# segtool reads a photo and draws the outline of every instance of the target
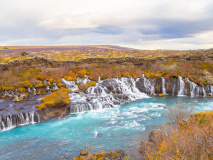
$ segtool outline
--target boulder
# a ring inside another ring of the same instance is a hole
[[[152,130],[149,135],[149,142],[157,143],[160,142],[160,144],[163,140],[165,136],[165,132],[162,130]]]
[[[107,79],[103,81],[102,84],[102,85],[108,89],[109,91],[113,91],[115,87],[116,89],[118,86],[117,82],[113,79]]]
[[[83,156],[87,156],[88,154],[88,150],[84,149],[80,151],[80,155]]]

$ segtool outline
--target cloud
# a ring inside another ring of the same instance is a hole
[[[67,45],[106,44],[121,45],[143,49],[157,49],[161,48],[174,49],[179,49],[207,48],[212,45],[212,36],[208,36],[213,30],[213,2],[210,0],[172,0],[148,0],[107,0],[61,0],[60,2],[56,0],[19,0],[21,1],[13,0],[0,0],[0,3],[5,5],[0,9],[0,18],[2,23],[0,23],[0,45]]]

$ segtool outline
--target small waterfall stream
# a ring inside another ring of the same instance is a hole
[[[16,115],[9,115],[5,117],[1,116],[0,117],[0,130],[7,130],[13,128],[17,126],[29,124],[33,124],[37,122],[40,122],[41,120],[40,115],[35,111],[31,111],[31,112],[15,114]]]
[[[213,95],[213,85],[210,85],[210,89],[211,93],[210,91],[211,95]]]
[[[192,82],[187,78],[186,77],[186,81],[189,82],[190,86],[190,96],[192,97],[199,96],[200,89],[199,89],[198,85],[193,82]]]
[[[74,113],[86,112],[87,111],[98,110],[106,108],[111,108],[112,106],[108,104],[103,104],[99,102],[95,103],[81,103],[71,104],[69,108],[69,113],[73,114]]]
[[[78,87],[78,86],[75,81],[68,81],[63,78],[62,77],[62,81],[65,85],[66,83],[66,88],[67,88],[73,91],[76,90],[80,89]]]
[[[165,78],[163,77],[161,77],[162,83],[162,91],[163,95],[167,95],[165,85],[166,87]]]
[[[186,94],[186,90],[185,83],[182,78],[181,76],[178,76],[179,87],[178,96],[185,96]]]
[[[206,92],[204,87],[204,83],[202,86],[203,97],[206,97]]]

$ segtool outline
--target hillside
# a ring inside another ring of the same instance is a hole
[[[136,50],[113,46],[82,46],[78,47],[3,47],[0,48],[9,48],[0,51],[0,73],[1,71],[0,82],[1,90],[13,90],[16,88],[20,90],[27,87],[34,87],[38,88],[44,86],[43,80],[47,80],[51,82],[61,83],[61,78],[63,77],[68,80],[76,80],[78,76],[83,78],[85,74],[90,75],[90,79],[97,81],[99,75],[102,79],[125,76],[129,77],[131,76],[135,78],[140,77],[143,73],[148,78],[156,78],[165,77],[167,80],[171,77],[176,77],[180,74],[183,78],[187,77],[192,81],[198,84],[213,84],[213,49],[205,50],[184,51],[164,50]]]

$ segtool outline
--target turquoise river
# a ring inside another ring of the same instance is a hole
[[[143,138],[147,138],[148,133],[153,129],[158,128],[167,121],[163,116],[163,114],[166,108],[174,104],[174,102],[183,102],[187,105],[195,105],[195,112],[213,110],[213,98],[202,98],[180,97],[153,97],[151,98],[146,98],[122,105],[120,108],[105,109],[75,114],[69,116],[64,119],[51,120],[46,122],[23,126],[18,127],[7,131],[0,132],[0,160],[17,160],[22,159],[29,160],[36,159],[34,160],[70,159],[75,156],[79,155],[79,151],[82,149],[89,149],[92,153],[106,151],[117,150],[121,149],[126,151],[126,153],[130,155],[130,159],[137,160],[136,151],[138,148],[138,144]]]

